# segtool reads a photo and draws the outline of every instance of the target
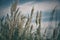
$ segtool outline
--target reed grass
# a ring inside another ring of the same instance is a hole
[[[0,40],[47,40],[47,38],[45,39],[43,37],[41,37],[41,19],[42,19],[42,11],[40,11],[40,13],[38,12],[36,13],[37,15],[36,15],[36,19],[35,19],[36,20],[35,23],[36,23],[36,25],[38,25],[38,27],[35,32],[32,33],[34,27],[33,24],[31,25],[32,22],[33,14],[34,13],[34,7],[33,6],[31,12],[30,16],[28,15],[28,17],[26,22],[24,22],[26,17],[27,17],[23,15],[20,15],[22,13],[17,11],[19,11],[19,8],[17,8],[17,0],[16,0],[16,2],[13,3],[11,7],[11,13],[10,13],[11,15],[7,14],[7,16],[5,17],[4,16],[0,19]],[[52,11],[52,17],[54,14],[53,13],[55,12],[55,7],[54,10]],[[58,28],[60,26],[60,23],[58,24]],[[52,39],[49,40],[55,40],[54,37]],[[53,31],[59,31],[57,29]],[[57,40],[58,37],[59,35],[58,35],[56,39]],[[53,36],[57,34],[53,34]],[[46,30],[45,30],[45,33],[46,33]],[[24,24],[26,24],[24,25]],[[23,26],[25,26],[23,27]],[[59,29],[60,30],[60,29]],[[56,32],[57,33],[57,32]]]

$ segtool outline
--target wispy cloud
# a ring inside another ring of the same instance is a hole
[[[20,8],[20,10],[23,10],[23,13],[29,12],[29,14],[31,9],[34,5],[35,10],[34,11],[35,13],[38,9],[39,12],[40,10],[43,11],[51,10],[57,5],[58,7],[59,3],[55,2],[50,2],[52,3],[46,2],[29,2],[27,3],[26,3],[22,5],[18,5]]]
[[[38,2],[32,1],[31,2],[27,2],[23,4],[18,4],[18,6],[17,7],[21,9],[18,11],[22,11],[22,14],[26,14],[24,15],[29,14],[30,14],[32,8],[34,5],[34,13],[36,13],[38,11],[46,11],[50,10],[48,11],[52,10],[57,4],[58,8],[56,9],[60,9],[60,6],[58,2],[44,2],[46,1],[42,2]],[[12,6],[9,6],[4,8],[3,7],[0,9],[0,13],[1,15],[0,16],[2,16],[2,13],[4,16],[5,14],[10,12],[10,7]],[[2,9],[2,10],[1,11],[1,9]]]

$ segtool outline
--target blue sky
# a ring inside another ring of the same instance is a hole
[[[14,0],[0,0],[0,6],[6,6],[11,4]],[[35,1],[39,2],[46,1],[56,1],[60,2],[60,0],[19,0],[20,3],[23,3],[31,1]]]
[[[60,0],[19,0],[18,6],[20,6],[18,7],[22,6],[21,9],[22,11],[23,9],[23,13],[28,12],[29,13],[33,4],[35,7],[36,5],[35,10],[36,11],[41,9],[42,11],[45,10],[44,14],[43,12],[43,17],[45,17],[46,15],[46,18],[43,19],[43,22],[45,20],[46,21],[50,20],[47,18],[48,15],[49,16],[50,15],[48,11],[50,11],[50,8],[52,10],[56,4],[57,5],[60,7],[59,3],[60,5],[59,1],[60,3]],[[10,12],[8,11],[10,6],[13,2],[15,0],[0,0],[0,16],[5,15],[5,13],[6,13]],[[60,13],[59,15],[60,12],[58,12],[58,20],[60,20],[59,18],[60,16],[59,17]],[[24,7],[27,7],[25,10]],[[60,10],[59,7],[58,9]],[[28,9],[29,9],[29,10],[28,11]]]
[[[14,1],[16,0],[0,0],[0,9],[3,7],[10,6],[13,2]],[[53,1],[58,2],[60,2],[60,0],[19,0],[19,4],[24,4],[24,3],[33,1],[38,2],[42,2],[44,1],[49,2],[53,2],[51,1],[55,2]]]

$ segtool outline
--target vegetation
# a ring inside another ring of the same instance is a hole
[[[0,18],[0,40],[60,40],[59,36],[60,37],[60,33],[59,30],[60,30],[60,21],[58,25],[58,27],[53,30],[53,35],[51,39],[48,39],[45,34],[46,33],[46,30],[45,30],[44,37],[41,37],[41,33],[40,30],[41,30],[41,17],[42,17],[42,11],[39,12],[38,11],[36,16],[36,21],[35,21],[36,25],[38,25],[38,27],[35,32],[32,33],[33,29],[34,26],[33,25],[31,25],[32,19],[33,18],[34,8],[33,6],[31,12],[30,16],[28,15],[28,18],[26,16],[20,15],[21,14],[21,12],[19,12],[19,8],[17,8],[17,1],[15,3],[12,4],[12,6],[11,6],[11,12],[10,15],[8,13],[6,17],[3,16],[2,18]],[[52,18],[51,19],[53,19],[53,16],[55,11],[55,7],[54,10],[52,11]],[[28,20],[26,21],[26,19]],[[26,22],[25,22],[26,21]],[[45,37],[45,38],[44,37]]]

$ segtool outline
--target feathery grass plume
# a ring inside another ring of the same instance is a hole
[[[14,28],[16,28],[14,26],[16,25],[16,21],[14,21],[16,17],[15,17],[18,11],[18,8],[16,12],[17,4],[18,0],[17,0],[12,4],[11,9],[11,18],[12,18],[10,22],[10,27],[9,36],[10,40],[11,40],[12,36],[14,32]],[[14,14],[13,15],[13,13],[14,13]]]
[[[56,27],[53,32],[53,40],[57,40],[57,39],[59,35],[59,27]]]
[[[28,17],[27,21],[25,25],[25,29],[29,21],[29,14]]]
[[[30,17],[27,19],[27,22],[26,21],[25,27],[22,35],[24,35],[26,38],[28,35],[26,35],[27,34],[29,33],[30,24],[32,19],[32,15],[33,15],[34,7],[32,8]],[[29,15],[28,16],[29,16]],[[24,34],[25,34],[25,35]]]
[[[4,35],[3,35],[5,31],[4,32],[5,28],[3,22],[4,18],[3,16],[0,20],[0,29],[1,27],[0,32],[0,39],[2,40],[6,39]]]
[[[54,15],[55,10],[57,6],[55,7],[54,8],[52,12],[52,15]]]
[[[28,19],[29,21],[27,26],[28,28],[27,29],[29,33],[29,30],[28,30],[30,26],[32,19],[33,14],[34,10],[34,7],[32,7],[30,18]]]
[[[37,36],[38,34],[37,39],[40,40],[41,40],[41,32],[40,34],[41,30],[41,15],[42,17],[41,12],[40,10],[39,21],[39,25],[37,29]]]
[[[15,13],[14,16],[14,21],[16,17],[18,12],[19,8],[18,8]]]
[[[16,1],[12,4],[11,9],[12,12],[16,11],[17,5],[18,0],[14,0]]]
[[[21,20],[25,19],[26,17],[27,16],[21,15]]]
[[[33,25],[31,25],[30,32],[30,34],[33,28]]]
[[[42,15],[42,11],[40,11],[39,22],[39,24],[40,28],[39,26],[40,30],[40,40],[41,40],[41,23]]]
[[[55,27],[55,29],[53,31],[53,40],[57,40],[60,32],[60,22],[59,22],[57,27]]]
[[[31,23],[33,14],[34,10],[34,6],[33,5],[31,12],[31,14],[29,20],[29,25]]]
[[[18,28],[19,26],[19,36],[21,36],[23,31],[23,26],[25,22],[24,23],[25,19],[21,19],[21,23],[20,21]]]
[[[17,17],[20,17],[21,11],[19,11],[17,15]]]
[[[46,28],[43,35],[42,39],[44,40],[48,40],[46,38],[47,28]]]
[[[24,34],[26,32],[29,27],[27,27],[31,25],[29,25],[29,21],[30,19],[28,14],[28,18],[26,22],[25,27],[23,33]]]
[[[8,38],[9,28],[8,19],[9,19],[7,15],[6,19],[4,18],[2,22],[1,20],[1,26],[2,30],[1,28],[1,34],[4,40],[7,40]],[[3,23],[3,21],[4,21],[4,22]]]
[[[34,7],[32,7],[31,14],[26,23],[25,28],[27,28],[28,29],[30,25],[32,18],[33,13],[34,11]],[[28,16],[29,16],[29,15],[28,14]]]
[[[39,26],[38,30],[40,31],[41,27],[41,15],[42,17],[41,13],[42,14],[40,10],[39,21]]]
[[[50,20],[53,20],[53,17],[56,10],[56,7],[52,10],[51,14],[52,18],[51,16]]]
[[[33,40],[32,32],[33,30],[33,25],[31,25],[30,30],[28,36],[29,34],[29,40]]]
[[[4,19],[4,17],[0,20],[0,24],[2,31],[0,31],[1,33],[0,33],[0,40],[43,40],[41,39],[41,33],[40,32],[41,31],[41,17],[42,17],[42,13],[41,13],[42,11],[40,11],[40,15],[37,10],[36,21],[35,22],[36,22],[36,24],[40,24],[38,25],[37,31],[34,32],[34,33],[31,33],[33,31],[33,25],[31,25],[32,19],[33,17],[32,16],[33,16],[34,8],[33,6],[31,12],[30,16],[28,15],[28,18],[27,20],[26,23],[24,22],[26,17],[24,15],[20,15],[20,12],[18,12],[19,11],[19,8],[17,9],[17,0],[16,0],[16,2],[15,2],[12,4],[12,7],[11,7],[11,16],[10,16],[7,14],[6,18]],[[55,7],[54,10],[52,11],[52,15],[54,15],[54,12],[55,12]],[[5,23],[2,22],[5,21]],[[58,24],[60,26],[60,23]],[[26,26],[23,28],[23,26]],[[57,30],[55,30],[57,32]],[[24,24],[26,24],[24,25]],[[52,19],[52,18],[51,18]],[[45,31],[46,31],[46,30]],[[55,34],[54,35],[55,35]]]
[[[42,11],[40,11],[39,22],[40,27],[41,25],[41,23]]]
[[[39,24],[39,19],[38,21],[39,17],[38,11],[37,10],[36,21],[35,20],[36,24]]]
[[[18,25],[21,20],[19,19],[21,19],[20,16],[21,12],[18,12],[16,15],[15,20]]]
[[[33,40],[34,38],[31,28],[30,31],[27,36],[27,39],[29,40]]]
[[[51,13],[51,18],[50,16],[51,25],[54,19],[54,15],[56,11],[56,7],[58,6],[55,6]],[[49,39],[52,40],[53,40],[53,38]],[[53,31],[54,31],[54,30],[53,29]],[[54,34],[54,33],[53,32],[53,34]],[[52,36],[53,36],[53,35],[52,34]]]
[[[28,17],[26,24],[25,23],[25,27],[22,35],[24,35],[27,29],[27,27],[29,20],[29,14]]]
[[[32,16],[34,11],[34,7],[33,5],[31,12],[31,18]]]
[[[52,11],[51,16],[53,16],[49,19],[53,20],[51,22],[51,25],[54,18],[54,15],[56,11],[56,9],[57,5]],[[53,38],[51,39],[55,40],[56,38],[55,39],[56,35],[56,27],[53,31]],[[55,26],[56,26],[56,25],[55,24]]]
[[[12,4],[11,9],[11,16],[15,15],[12,13],[15,11],[16,11],[18,0],[14,0],[16,1]]]

